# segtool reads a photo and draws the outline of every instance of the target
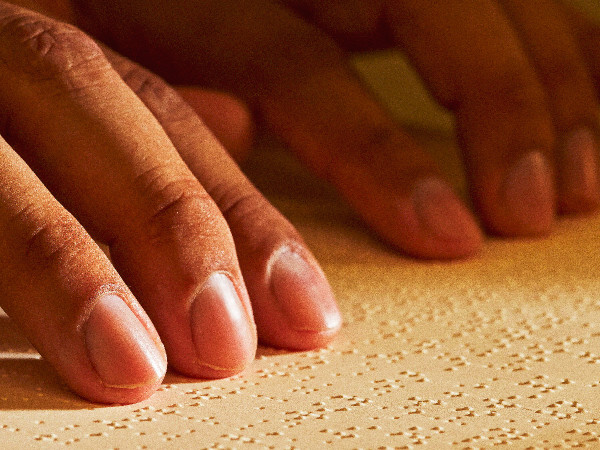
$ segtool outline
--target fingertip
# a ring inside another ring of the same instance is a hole
[[[374,201],[367,211],[363,212],[363,217],[387,243],[412,257],[443,260],[468,258],[479,251],[483,242],[483,235],[474,217],[446,182],[432,175],[415,181],[407,196],[391,195],[385,192],[373,192],[378,201]]]
[[[593,193],[588,193],[578,192],[580,193],[566,194],[568,195],[563,194],[559,197],[557,206],[558,212],[562,215],[576,216],[579,215],[583,216],[595,213],[600,208],[600,195]]]
[[[281,311],[289,327],[296,331],[321,333],[339,329],[342,321],[341,315],[329,283],[319,266],[313,258],[289,247],[283,247],[274,254],[269,266],[270,289],[274,299]]]
[[[151,397],[158,389],[162,382],[162,378],[152,383],[132,388],[123,388],[102,386],[97,389],[90,390],[89,388],[83,389],[73,387],[74,392],[81,397],[89,401],[100,404],[111,405],[123,405],[134,404],[145,400]]]
[[[111,294],[101,296],[92,310],[85,327],[85,341],[90,359],[103,384],[108,387],[131,388],[154,384],[158,380],[162,380],[166,372],[167,363],[164,349],[158,347],[157,343],[151,338],[146,329],[123,300],[119,296]]]
[[[559,153],[562,158],[559,174],[559,186],[558,209],[561,214],[577,214],[588,213],[598,209],[600,205],[600,185],[598,173],[598,163],[597,159],[598,149],[596,139],[593,132],[587,128],[581,128],[567,136]]]
[[[83,328],[85,345],[88,357],[96,376],[85,379],[74,380],[72,387],[79,395],[94,402],[112,404],[129,404],[143,400],[151,396],[160,385],[166,373],[167,365],[166,353],[154,329],[148,330],[147,326],[153,327],[149,321],[142,322],[122,298],[117,294],[104,293],[97,300]]]
[[[254,358],[256,350],[256,332],[251,315],[247,312],[231,279],[225,273],[217,272],[210,276],[197,295],[191,307],[191,326],[193,342],[195,347],[197,360],[195,369],[191,375],[206,378],[222,378],[231,376],[242,371]]]
[[[415,256],[437,259],[452,259],[463,258],[474,255],[482,246],[483,238],[480,228],[470,212],[463,204],[447,183],[437,178],[432,177],[422,179],[416,182],[412,192],[412,203],[423,239],[427,242],[420,248],[415,248]]]
[[[507,172],[499,191],[499,203],[500,213],[493,224],[492,229],[501,235],[509,237],[544,236],[549,234],[553,226],[555,214],[555,197],[552,173],[546,159],[540,151],[530,151],[517,160]]]
[[[268,315],[262,314],[261,326],[259,332],[262,341],[270,345],[295,350],[308,350],[326,346],[335,338],[342,325],[342,317],[330,285],[315,259],[306,250],[293,248],[286,245],[274,252],[267,265],[267,273],[266,277],[268,288],[265,292],[270,304],[268,309],[273,312]]]

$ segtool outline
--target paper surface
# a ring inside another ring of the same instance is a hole
[[[512,445],[517,448],[541,448],[600,447],[600,218],[561,221],[550,239],[538,241],[488,241],[482,253],[472,260],[452,263],[425,263],[408,259],[380,245],[329,189],[297,169],[294,162],[282,153],[257,155],[248,168],[256,181],[300,229],[330,278],[346,320],[342,333],[330,348],[311,352],[291,353],[261,348],[257,360],[244,374],[224,381],[197,381],[169,374],[160,390],[148,400],[131,406],[110,407],[89,404],[70,393],[4,317],[0,321],[0,440],[1,448],[58,447],[69,445],[86,448],[313,448],[442,447],[473,448]],[[428,147],[441,150],[449,146],[439,139]]]

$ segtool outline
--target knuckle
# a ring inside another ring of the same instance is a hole
[[[539,110],[546,107],[546,98],[542,87],[535,75],[516,64],[504,70],[495,72],[494,74],[480,81],[478,90],[470,86],[466,86],[466,91],[465,98],[471,98],[475,95],[478,103],[491,107],[500,112],[511,114],[522,114],[528,111],[535,110]]]
[[[564,88],[572,90],[578,90],[581,86],[590,83],[586,78],[585,71],[582,67],[575,59],[563,54],[554,54],[545,60],[539,62],[541,69],[541,75],[550,89],[560,89]]]
[[[34,225],[25,226],[22,230],[22,254],[25,264],[34,266],[38,270],[44,270],[55,269],[60,266],[65,266],[88,248],[89,239],[83,228],[71,217],[65,214],[51,220],[39,220],[39,207],[31,206],[22,210],[14,219],[21,224],[29,222]],[[30,222],[26,217],[38,217]]]
[[[236,187],[223,184],[212,187],[214,188],[211,191],[212,196],[215,200],[223,214],[224,218],[230,218],[234,220],[237,218],[246,218],[250,220],[258,219],[260,221],[264,220],[267,216],[264,214],[266,201],[259,193],[253,190],[244,189],[244,187]]]
[[[375,122],[376,123],[365,124],[361,127],[353,131],[349,131],[345,140],[346,144],[342,148],[343,150],[334,151],[329,154],[327,159],[323,158],[323,163],[319,173],[324,179],[335,182],[341,172],[346,172],[345,168],[350,167],[373,167],[382,156],[394,158],[390,151],[396,152],[399,142],[399,133],[397,129],[388,124]]]
[[[373,125],[369,127],[365,127],[361,135],[356,137],[359,145],[354,146],[357,155],[361,164],[367,164],[372,161],[373,155],[386,150],[393,142],[398,133],[396,130],[389,126],[385,125]]]
[[[576,59],[564,54],[557,54],[549,57],[547,61],[540,63],[540,75],[546,87],[548,94],[548,100],[552,109],[558,131],[564,132],[583,123],[594,123],[597,116],[598,102],[593,83],[587,71]]]
[[[183,176],[173,177],[164,167],[158,167],[147,171],[137,178],[143,193],[149,191],[147,213],[144,220],[144,226],[152,240],[169,241],[184,239],[188,239],[193,235],[201,235],[205,237],[220,236],[220,231],[228,228],[217,207],[195,178],[191,176]]]
[[[147,70],[138,66],[133,66],[121,74],[122,79],[127,83],[131,90],[141,97],[148,97],[162,100],[170,94],[168,85],[159,77],[153,74]]]
[[[187,122],[196,115],[191,108],[187,105],[175,90],[168,83],[158,76],[147,70],[128,61],[124,61],[115,65],[115,70],[120,74],[122,79],[137,96],[157,115],[166,119],[161,119],[161,121],[167,120],[170,124],[176,122]]]
[[[216,186],[210,191],[211,195],[215,200],[228,224],[235,229],[237,237],[247,244],[253,242],[262,244],[264,240],[268,241],[279,238],[283,235],[287,236],[287,240],[298,240],[299,236],[293,227],[268,201],[265,197],[253,188],[243,184],[237,185],[222,185]],[[257,233],[257,229],[264,232]]]
[[[74,89],[81,88],[83,83],[89,84],[89,77],[96,78],[109,70],[110,66],[99,46],[87,35],[73,26],[39,16],[34,14],[19,13],[4,18],[0,23],[0,58],[11,71],[27,75],[32,81],[58,81]]]

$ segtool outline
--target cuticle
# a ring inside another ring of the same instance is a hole
[[[101,297],[105,295],[114,295],[118,297],[131,309],[131,294],[126,291],[123,287],[116,283],[114,284],[107,284],[100,286],[85,304],[79,316],[80,316],[75,327],[78,332],[81,332],[87,323],[92,312]],[[132,309],[132,313],[137,316]]]
[[[311,258],[305,257],[306,251],[302,245],[294,241],[289,241],[279,247],[272,253],[267,262],[265,274],[267,285],[268,283],[272,292],[271,281],[272,271],[275,264],[284,253],[290,253],[299,257],[313,268],[321,272],[322,272],[321,268],[313,262]]]
[[[254,323],[253,314],[252,310],[249,310],[249,302],[243,301],[244,296],[242,295],[238,286],[233,276],[230,271],[224,270],[217,270],[212,272],[208,276],[194,293],[190,296],[190,300],[188,304],[188,313],[191,314],[191,310],[196,300],[202,293],[207,287],[208,280],[216,274],[220,274],[227,277],[234,287],[237,296],[239,300],[246,315],[247,320],[252,326],[256,333],[256,327]]]

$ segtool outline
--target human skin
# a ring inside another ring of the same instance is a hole
[[[10,238],[0,252],[3,260],[17,262],[4,266],[0,287],[5,309],[77,393],[96,401],[131,402],[148,396],[161,380],[166,364],[161,339],[172,367],[191,376],[220,377],[237,373],[252,360],[257,337],[270,345],[294,349],[327,345],[342,323],[325,277],[291,225],[257,193],[196,115],[164,81],[105,47],[103,51],[79,31],[0,2],[0,52],[6,85],[0,87],[0,100],[12,111],[0,133],[5,137],[2,200],[3,234]],[[229,91],[239,97],[318,174],[332,182],[366,222],[389,243],[414,257],[457,258],[472,255],[481,245],[482,233],[475,218],[454,194],[424,150],[372,99],[348,66],[343,49],[371,49],[397,45],[407,52],[438,100],[454,111],[476,211],[488,231],[507,236],[537,236],[549,233],[556,213],[581,213],[595,210],[599,202],[596,145],[596,82],[600,79],[597,28],[550,0],[452,3],[405,1],[272,2],[268,1],[78,1],[74,10],[67,4],[53,3],[49,13],[77,23],[113,48],[154,69],[173,83]],[[215,131],[223,141],[247,127],[245,108],[228,97],[187,88],[181,92],[209,124],[222,124],[206,105],[212,101],[240,123]],[[104,258],[87,233],[110,246],[113,266]],[[245,149],[244,138],[229,146]],[[44,280],[30,288],[33,276]],[[125,360],[130,370],[119,374]]]
[[[76,28],[4,2],[0,2],[0,101],[4,107],[0,122],[0,230],[0,300],[2,307],[75,392],[93,401],[129,403],[148,397],[161,382],[168,364],[186,375],[204,378],[226,377],[242,371],[254,358],[259,327],[263,341],[286,348],[306,349],[327,345],[340,328],[341,318],[329,286],[319,266],[292,226],[258,193],[191,108],[162,80],[113,52],[100,46]],[[253,263],[242,274],[235,248]],[[245,286],[249,285],[261,296],[253,309]],[[91,237],[109,245],[110,262]]]
[[[598,29],[555,0],[473,0],[457,2],[410,0],[330,0],[186,0],[173,3],[166,0],[73,0],[80,24],[110,45],[176,84],[198,84],[231,92],[243,100],[313,171],[333,184],[362,217],[384,240],[410,255],[428,258],[456,258],[472,255],[480,248],[482,234],[477,220],[458,199],[429,156],[366,91],[347,63],[347,51],[396,47],[405,52],[437,100],[454,113],[475,211],[482,226],[493,234],[512,237],[548,235],[557,215],[593,212],[600,202],[596,150],[597,131]]]

